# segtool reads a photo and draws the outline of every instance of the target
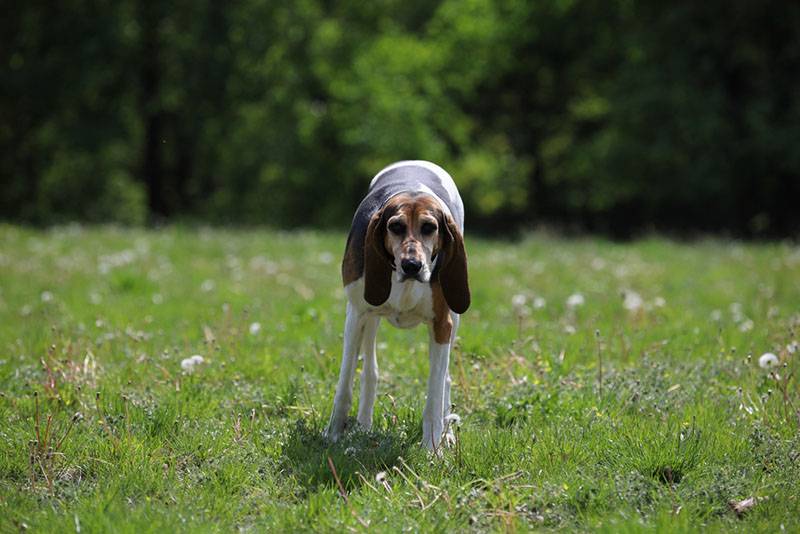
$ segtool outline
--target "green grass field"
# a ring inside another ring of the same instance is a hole
[[[451,362],[455,411],[461,416],[456,445],[432,457],[419,446],[427,369],[427,333],[382,325],[379,334],[380,381],[374,431],[353,431],[333,447],[322,440],[339,367],[345,304],[338,271],[345,233],[165,229],[161,231],[65,228],[43,231],[0,226],[0,532],[42,532],[365,531],[519,531],[559,529],[617,532],[743,529],[767,532],[800,531],[800,363],[800,249],[795,245],[701,241],[686,245],[656,238],[625,244],[534,235],[518,243],[468,239],[473,306],[464,317]],[[770,372],[759,367],[758,358],[769,351],[781,360]],[[196,353],[205,359],[188,373],[180,363]]]

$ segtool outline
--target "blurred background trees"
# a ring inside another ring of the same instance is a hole
[[[487,231],[542,223],[621,236],[651,230],[690,232],[722,231],[739,235],[790,235],[800,227],[800,3],[769,0],[671,2],[616,0],[461,0],[291,1],[241,0],[229,3],[206,0],[66,0],[59,2],[25,2],[5,8],[0,24],[0,218],[43,225],[71,220],[135,223],[188,220],[228,223],[264,223],[283,227],[346,225],[374,172],[394,160],[423,158],[439,162],[454,175],[468,206],[470,228]]]

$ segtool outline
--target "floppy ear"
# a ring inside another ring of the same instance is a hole
[[[439,279],[445,299],[450,309],[456,313],[462,314],[469,308],[471,300],[468,280],[467,259],[462,236],[451,217],[444,215],[445,222],[443,236],[445,244],[443,250],[444,255],[443,262],[439,271]]]
[[[382,304],[388,299],[391,287],[392,260],[385,248],[385,241],[386,223],[383,210],[379,210],[372,216],[367,229],[364,245],[364,298],[370,305],[377,306]]]

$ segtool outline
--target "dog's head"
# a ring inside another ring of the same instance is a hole
[[[443,294],[450,309],[457,313],[464,313],[470,305],[470,296],[467,274],[467,259],[461,234],[450,214],[443,211],[437,200],[426,194],[412,194],[404,193],[391,198],[371,219],[367,231],[364,250],[365,264],[365,301],[376,306],[383,304],[389,297],[394,269],[397,281],[414,280],[441,284]]]

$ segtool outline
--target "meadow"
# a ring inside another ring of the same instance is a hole
[[[451,363],[454,411],[460,415],[455,445],[431,456],[419,445],[427,368],[427,334],[421,329],[403,331],[382,323],[378,336],[379,390],[373,431],[352,430],[338,444],[328,445],[320,435],[328,417],[340,359],[345,302],[338,271],[345,233],[169,228],[154,230],[67,226],[43,231],[0,225],[0,531],[61,532],[400,531],[427,532],[571,530],[599,532],[678,531],[800,531],[800,247],[789,242],[749,243],[710,239],[684,243],[654,237],[623,244],[593,238],[567,239],[537,232],[512,243],[467,237],[473,306],[463,317]]]

